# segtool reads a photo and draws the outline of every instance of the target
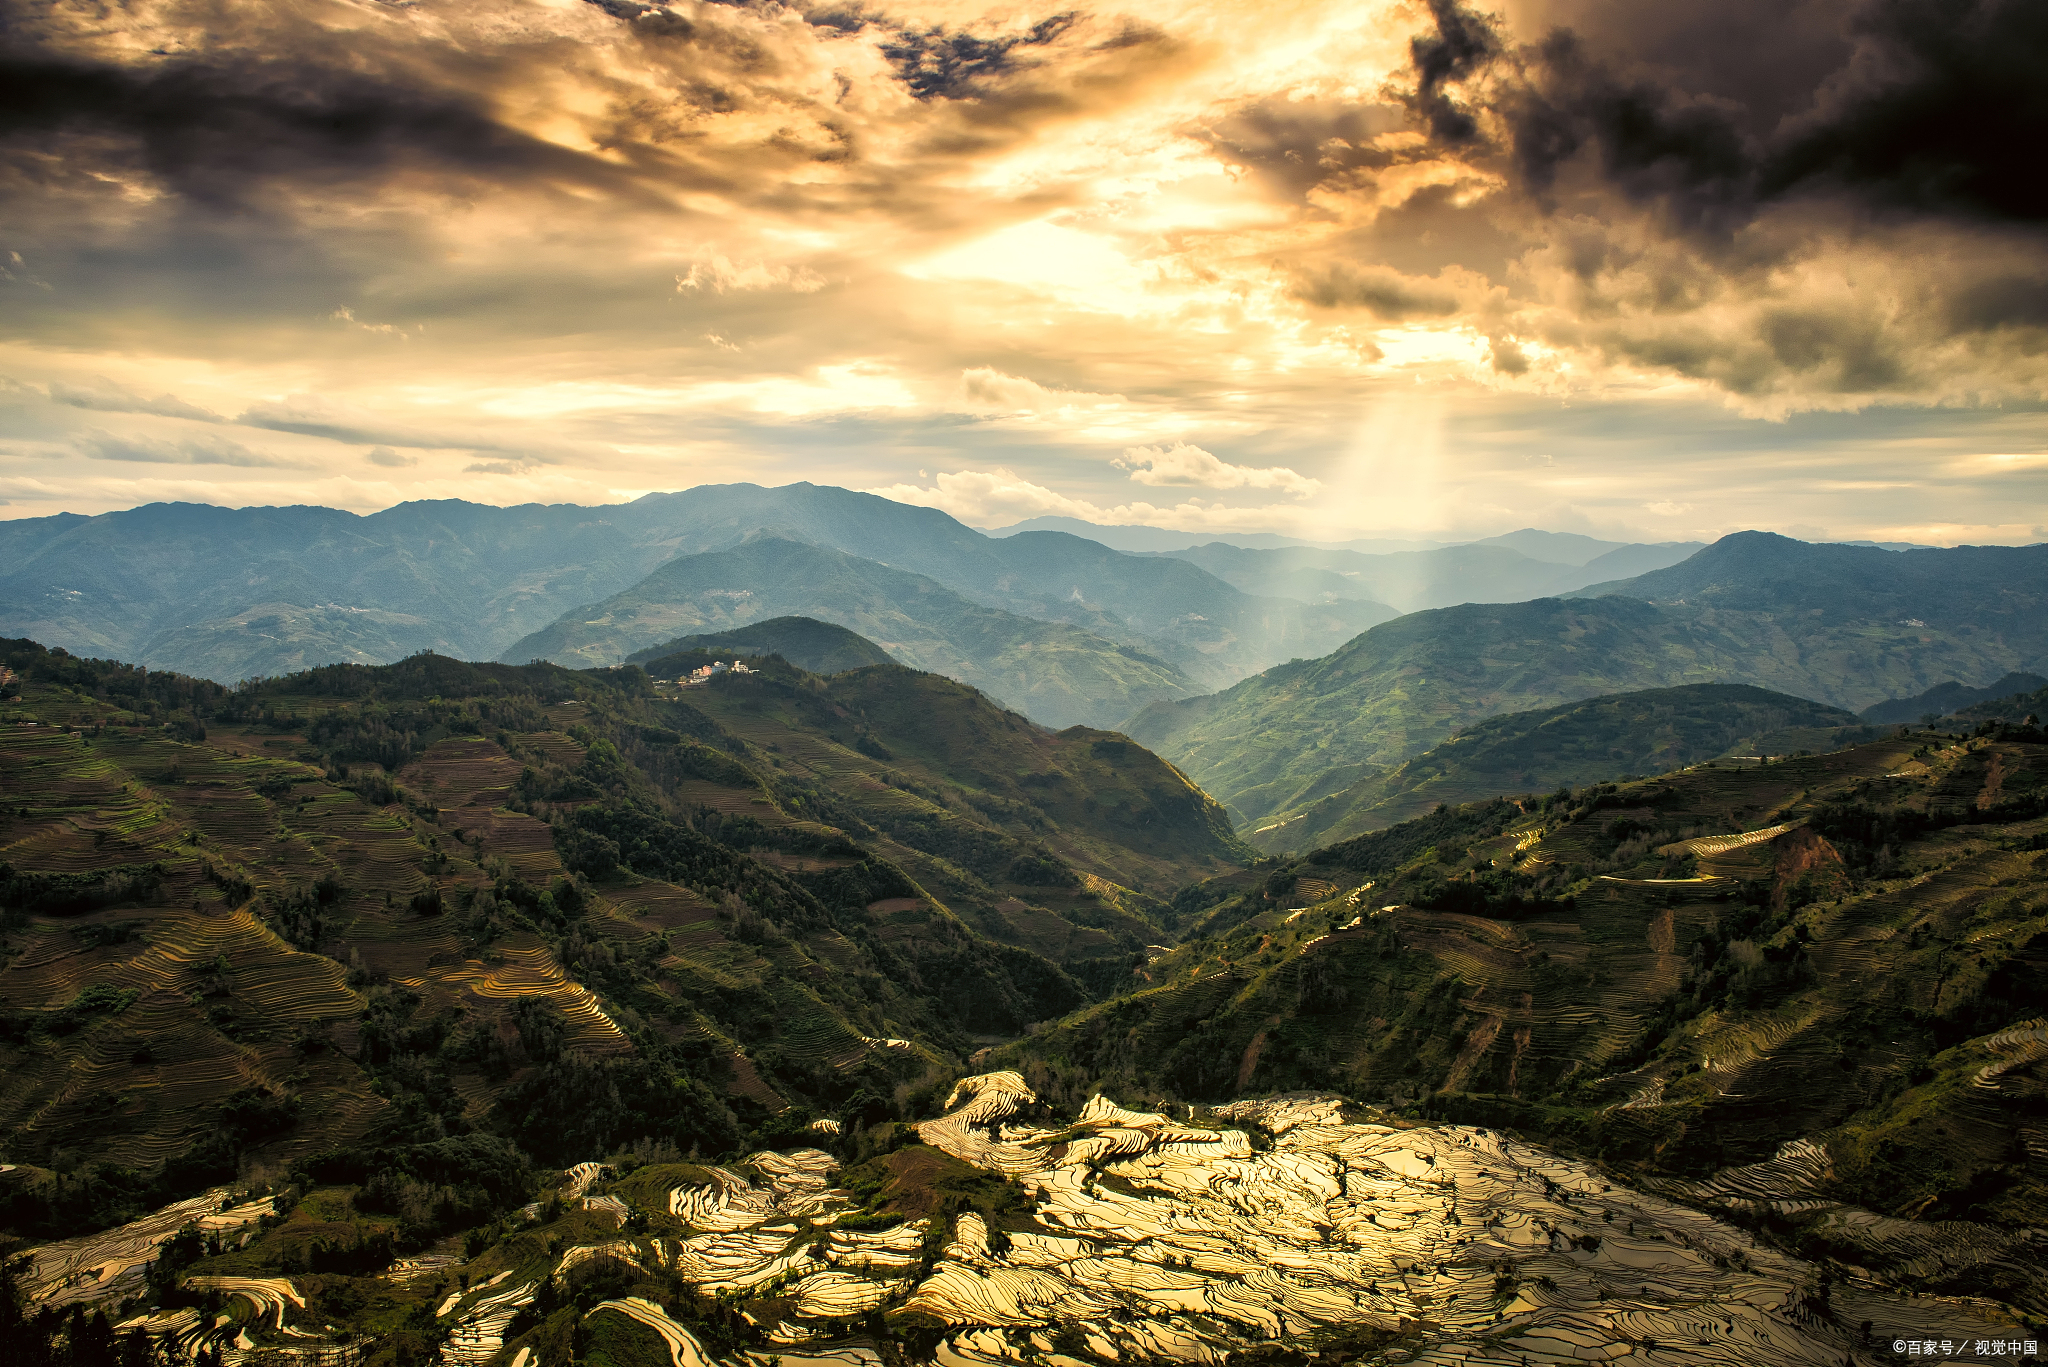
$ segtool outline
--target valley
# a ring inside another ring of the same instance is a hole
[[[1440,766],[1431,809],[1374,831],[1262,860],[1190,779],[1115,732],[1043,729],[962,684],[895,664],[840,628],[773,622],[688,640],[627,668],[473,665],[426,656],[385,668],[331,667],[236,690],[12,645],[0,793],[7,872],[4,1205],[30,1319],[0,1333],[114,1333],[243,1362],[451,1360],[481,1364],[1285,1361],[1291,1351],[1350,1361],[1887,1361],[1895,1337],[2023,1342],[2043,1321],[2040,998],[2048,742],[2008,705],[1969,734],[1871,730],[1841,711],[1752,689],[1629,695],[1480,728],[1470,779]],[[1624,741],[1680,767],[1505,801],[1480,789],[1516,773],[1530,739],[1586,765]],[[1692,757],[1754,736],[1802,736],[1816,752],[1762,762]]]

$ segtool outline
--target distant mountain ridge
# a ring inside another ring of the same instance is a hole
[[[1080,538],[1049,532],[992,540],[940,511],[828,486],[797,484],[771,489],[741,483],[654,494],[617,506],[530,505],[502,508],[452,501],[406,503],[368,516],[315,507],[232,509],[161,503],[90,518],[72,515],[0,522],[0,632],[17,632],[85,655],[121,658],[226,680],[283,672],[327,659],[371,663],[425,650],[490,659],[575,607],[603,601],[680,555],[727,549],[758,532],[818,545],[933,579],[986,607],[1078,627],[1173,664],[1202,688],[1216,688],[1291,656],[1323,653],[1395,611],[1370,603],[1313,604],[1247,595],[1193,566],[1132,557]]]
[[[2019,722],[2030,716],[2038,718],[2048,715],[2048,685],[2031,690],[1977,702],[1959,709],[1950,720],[1972,726],[1988,721]]]
[[[506,663],[540,659],[583,668],[667,652],[678,635],[723,636],[764,618],[800,616],[849,628],[911,667],[959,679],[1050,726],[1109,723],[1152,700],[1194,693],[1195,684],[1173,665],[1074,625],[1031,618],[982,605],[922,575],[806,543],[761,533],[728,550],[677,557],[632,587],[593,606],[581,607],[505,651]]]
[[[1920,722],[1930,716],[1940,718],[1973,706],[2048,687],[2048,677],[2026,672],[2011,672],[1982,688],[1971,688],[1951,679],[1913,697],[1889,699],[1862,710],[1861,719],[1873,724],[1903,724]]]
[[[1747,683],[1853,710],[1960,674],[1990,677],[2048,659],[2048,546],[1899,552],[1801,543],[1759,533],[1740,533],[1674,567],[1639,577],[1603,594],[1417,612],[1374,628],[1326,657],[1282,665],[1213,696],[1155,704],[1126,723],[1125,731],[1184,768],[1244,822],[1291,810],[1397,765],[1480,718],[1612,693],[1696,683]],[[1812,585],[1838,582],[1858,613],[1815,605]],[[1808,551],[1815,566],[1810,577],[1799,568]]]
[[[1980,546],[1894,551],[1875,547],[1808,543],[1767,532],[1745,531],[1728,535],[1680,564],[1583,589],[1576,596],[1620,595],[1655,602],[1774,613],[1815,613],[1830,621],[1861,619],[1948,626],[1960,621],[2008,621],[2016,615],[2048,613],[2048,542],[2020,547]]]
[[[1372,537],[1338,541],[1321,541],[1271,533],[1230,533],[1187,531],[1135,524],[1097,524],[1066,515],[1041,515],[1002,527],[984,529],[990,537],[1004,538],[1034,531],[1055,531],[1080,536],[1128,553],[1171,551],[1214,541],[1249,548],[1277,548],[1303,546],[1377,553],[1433,549],[1449,544],[1440,540]]]

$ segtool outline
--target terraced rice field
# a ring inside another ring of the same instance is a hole
[[[546,761],[572,770],[581,764],[586,753],[585,747],[561,732],[539,732],[522,735],[519,742],[522,748],[533,751]]]
[[[1783,823],[1747,832],[1696,838],[1660,847],[1656,852],[1661,855],[1688,853],[1701,857],[1724,855],[1743,848],[1758,844],[1766,844],[1791,831],[1799,823]]]
[[[663,882],[644,880],[630,886],[605,889],[604,899],[633,920],[660,932],[673,931],[712,920],[716,909],[701,896],[685,888]]]
[[[1987,1091],[1998,1092],[2005,1083],[2006,1075],[2048,1057],[2048,1021],[2037,1018],[1988,1037],[1982,1043],[1985,1048],[1998,1056],[1998,1060],[1980,1069],[1972,1079],[1972,1086]]]
[[[1049,1128],[1017,1121],[1035,1099],[1014,1072],[964,1079],[942,1119],[920,1125],[922,1140],[960,1160],[1021,1182],[1037,1203],[1033,1226],[995,1232],[972,1210],[952,1220],[928,1275],[917,1275],[930,1227],[915,1219],[881,1231],[835,1228],[848,1204],[831,1186],[832,1159],[817,1151],[754,1154],[746,1172],[715,1168],[710,1183],[670,1190],[665,1210],[697,1232],[678,1238],[584,1244],[563,1252],[556,1271],[598,1258],[676,1269],[702,1292],[769,1299],[781,1308],[772,1339],[839,1363],[872,1350],[832,1337],[832,1325],[874,1310],[943,1324],[940,1363],[1022,1364],[1048,1360],[1052,1333],[1078,1330],[1096,1360],[1220,1364],[1231,1353],[1353,1328],[1401,1335],[1401,1361],[1564,1365],[1621,1358],[1647,1364],[1876,1363],[1856,1326],[1867,1317],[1886,1348],[1894,1335],[2007,1338],[2021,1331],[1980,1306],[1907,1299],[1860,1285],[1840,1288],[1833,1312],[1807,1300],[1818,1271],[1665,1194],[1635,1190],[1553,1154],[1483,1128],[1393,1126],[1354,1117],[1339,1100],[1300,1095],[1233,1103],[1196,1125],[1094,1099],[1073,1123]],[[1817,1179],[1826,1157],[1816,1146],[1791,1146],[1769,1163],[1723,1174],[1696,1195],[1717,1200],[1774,1199]],[[650,1302],[619,1298],[588,1313],[624,1315],[654,1332],[674,1363],[713,1363],[702,1343]]]
[[[674,796],[688,808],[699,808],[731,815],[749,816],[771,827],[783,827],[794,823],[794,819],[781,812],[766,795],[757,790],[722,785],[699,779],[687,779],[675,785]]]
[[[660,1338],[668,1350],[672,1367],[711,1367],[712,1361],[696,1338],[685,1328],[670,1318],[661,1308],[639,1297],[629,1297],[602,1302],[587,1313],[586,1319],[607,1312],[622,1315],[653,1330]]]
[[[65,1306],[75,1301],[94,1303],[143,1289],[142,1267],[155,1258],[159,1247],[184,1225],[211,1221],[206,1227],[223,1230],[254,1224],[267,1210],[243,1206],[229,1212],[230,1193],[224,1187],[162,1208],[141,1220],[96,1234],[31,1248],[22,1284],[31,1305]]]
[[[482,1367],[497,1357],[503,1347],[503,1334],[518,1310],[534,1301],[537,1283],[524,1281],[503,1289],[493,1289],[510,1274],[509,1270],[474,1289],[472,1303],[462,1310],[442,1351],[443,1361],[456,1367]]]
[[[1885,1347],[1892,1337],[2008,1338],[2021,1332],[1981,1305],[1891,1296],[1863,1284],[1840,1285],[1832,1310],[1807,1299],[1818,1271],[1665,1193],[1636,1190],[1539,1148],[1481,1128],[1377,1124],[1335,1099],[1297,1094],[1230,1104],[1194,1124],[1094,1098],[1071,1124],[1019,1123],[1035,1099],[1015,1072],[960,1082],[943,1118],[918,1127],[923,1141],[959,1160],[1018,1181],[1034,1199],[1034,1221],[998,1232],[971,1210],[950,1221],[928,1274],[919,1275],[934,1231],[921,1219],[878,1230],[838,1228],[852,1203],[832,1185],[835,1161],[821,1151],[763,1152],[654,1198],[691,1233],[579,1242],[550,1257],[554,1276],[607,1259],[645,1274],[671,1268],[701,1292],[778,1306],[771,1334],[784,1363],[877,1363],[871,1348],[833,1336],[871,1311],[943,1325],[940,1363],[1055,1363],[1051,1334],[1077,1331],[1098,1361],[1221,1364],[1230,1353],[1355,1328],[1396,1335],[1403,1362],[1573,1364],[1622,1358],[1647,1364],[1877,1363],[1855,1326],[1866,1317]],[[31,1285],[38,1300],[84,1295],[138,1271],[163,1237],[191,1218],[231,1227],[262,1212],[212,1195],[103,1236],[35,1251]],[[539,1272],[503,1267],[435,1307],[450,1333],[443,1360],[468,1367],[531,1356],[503,1341],[513,1314],[535,1296]],[[1778,1201],[1819,1181],[1827,1158],[1817,1145],[1789,1146],[1768,1163],[1726,1172],[1689,1194],[1695,1201]],[[758,1367],[759,1353],[720,1360],[655,1302],[634,1294],[599,1303],[585,1317],[624,1316],[677,1364]],[[194,1278],[248,1302],[256,1320],[303,1335],[286,1321],[307,1303],[293,1278]],[[594,1161],[564,1174],[563,1192],[582,1198],[611,1174]],[[1941,1231],[1867,1218],[1866,1237],[1902,1242]],[[636,1186],[588,1198],[623,1211]],[[164,1317],[148,1326],[182,1335],[196,1327]],[[1930,1241],[1925,1257],[1955,1257]]]
[[[209,1123],[210,1110],[239,1087],[281,1084],[260,1046],[273,1027],[282,1040],[303,1023],[352,1021],[361,1004],[333,960],[292,950],[245,911],[223,914],[162,913],[150,921],[147,941],[84,951],[65,926],[47,926],[0,974],[0,994],[29,1006],[62,1006],[91,983],[135,993],[127,1008],[54,1042],[26,1066],[13,1067],[0,1088],[0,1125],[26,1142],[91,1133],[96,1151],[111,1160],[146,1168],[176,1152]],[[224,961],[240,1012],[257,1013],[240,1041],[208,1027],[190,995]],[[137,1037],[149,1041],[149,1061],[139,1065],[133,1056]]]
[[[269,1320],[275,1324],[282,1325],[287,1305],[305,1309],[307,1301],[289,1278],[253,1278],[229,1276],[189,1277],[187,1284],[201,1290],[215,1289],[231,1297],[241,1297],[249,1303],[257,1321]]]
[[[441,981],[463,987],[481,999],[509,1001],[529,997],[547,997],[560,1009],[569,1028],[571,1044],[586,1053],[603,1054],[631,1051],[630,1043],[590,990],[566,977],[548,947],[531,934],[515,934],[498,946],[502,962],[488,965],[471,961],[445,974]]]
[[[784,986],[776,994],[778,1010],[778,1046],[793,1059],[808,1064],[829,1063],[863,1051],[863,1039],[849,1027],[841,1017],[809,994],[793,986]]]
[[[1018,1178],[1040,1194],[1048,1235],[1011,1234],[999,1254],[976,1218],[962,1217],[942,1261],[905,1303],[967,1331],[953,1341],[983,1361],[1025,1361],[1030,1350],[1011,1333],[1061,1323],[1090,1325],[1090,1349],[1107,1358],[1214,1362],[1249,1344],[1349,1325],[1424,1325],[1421,1361],[1579,1362],[1617,1356],[1649,1362],[1837,1363],[1860,1354],[1855,1331],[1807,1311],[1798,1296],[1814,1271],[1683,1205],[1617,1185],[1562,1159],[1488,1131],[1459,1127],[1403,1129],[1346,1121],[1337,1102],[1290,1097],[1225,1107],[1217,1116],[1257,1122],[1275,1137],[1270,1152],[1253,1153],[1241,1133],[1201,1130],[1097,1100],[1074,1128],[1058,1132],[1006,1125],[1030,1096],[1014,1074],[968,1080],[950,1117],[921,1127],[928,1143]],[[1993,1326],[1969,1311],[1891,1299],[1883,1337],[1944,1316],[1949,1336],[1990,1336]],[[1089,1128],[1093,1140],[1053,1140]]]
[[[517,781],[522,766],[491,741],[476,738],[451,738],[432,745],[423,757],[402,771],[400,779],[447,810],[481,806],[486,812],[501,806]]]

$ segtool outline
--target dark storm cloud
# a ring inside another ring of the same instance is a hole
[[[1759,133],[1740,92],[1713,88],[1707,71],[1637,70],[1605,50],[1612,38],[1559,28],[1520,50],[1496,42],[1489,20],[1454,0],[1431,0],[1436,33],[1415,39],[1413,108],[1440,142],[1468,144],[1486,131],[1445,88],[1452,84],[1498,119],[1501,161],[1522,190],[1540,198],[1552,193],[1566,169],[1590,160],[1603,180],[1636,201],[1661,203],[1678,226],[1712,232],[1739,227],[1768,205],[1798,198],[1845,197],[1867,208],[2032,228],[2048,222],[2048,180],[2030,169],[2048,127],[2048,7],[2035,0],[1870,0],[1841,8],[1846,57],[1792,104],[1797,112]],[[1768,23],[1749,22],[1749,30],[1767,34]]]
[[[1956,330],[1992,330],[2021,325],[2039,325],[2048,320],[2048,271],[2031,275],[2013,274],[1994,275],[1958,291],[1948,300],[1946,320]]]
[[[1915,0],[1877,0],[1858,16],[1855,26],[1867,49],[1821,97],[1812,116],[1792,124],[1789,137],[1765,166],[1762,183],[1767,196],[1814,186],[1841,185],[1889,205],[2034,226],[2048,220],[2048,183],[2039,172],[2043,137],[2048,131],[2048,8],[2034,0],[1984,0],[1963,4]]]
[[[1293,296],[1320,308],[1361,307],[1388,321],[1447,316],[1459,310],[1459,300],[1453,293],[1429,281],[1412,279],[1386,267],[1359,267],[1337,264],[1324,270],[1308,272],[1298,278]]]
[[[1465,143],[1477,136],[1478,126],[1470,111],[1445,91],[1447,84],[1463,81],[1492,61],[1501,50],[1489,18],[1459,5],[1458,0],[1429,0],[1428,6],[1437,31],[1411,40],[1411,58],[1417,77],[1414,106],[1436,138],[1453,143]]]
[[[154,56],[131,66],[41,47],[0,14],[0,152],[12,154],[17,175],[30,174],[24,154],[47,153],[64,138],[115,139],[148,172],[196,200],[233,201],[271,178],[337,180],[380,175],[410,164],[493,180],[559,181],[621,193],[632,186],[625,174],[595,158],[551,144],[502,125],[474,100],[420,81],[389,78],[313,56]],[[118,162],[122,156],[99,143],[95,158]]]
[[[980,92],[988,81],[1017,70],[1019,50],[1046,46],[1058,40],[1074,24],[1076,16],[1070,11],[1044,19],[1022,34],[1006,34],[986,38],[964,32],[948,32],[937,27],[921,31],[905,30],[881,48],[911,92],[920,100],[969,98]]]
[[[1291,93],[1257,101],[1231,111],[1211,123],[1188,130],[1221,157],[1254,170],[1294,195],[1343,172],[1381,170],[1398,160],[1396,154],[1371,147],[1374,138],[1405,127],[1405,114],[1400,104],[1358,105],[1296,96]]]

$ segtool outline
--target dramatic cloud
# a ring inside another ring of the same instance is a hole
[[[1410,106],[1441,154],[1501,181],[1522,202],[1524,251],[1494,312],[1565,356],[1707,381],[1764,415],[1814,407],[2041,395],[2048,386],[2048,188],[2014,164],[2013,149],[2048,132],[2048,98],[2037,76],[2048,47],[2048,9],[2019,0],[1878,0],[1833,6],[1838,50],[1805,72],[1805,89],[1754,90],[1730,75],[1727,46],[1768,46],[1787,23],[1782,6],[1716,7],[1713,34],[1691,58],[1670,50],[1668,20],[1600,11],[1601,27],[1507,34],[1495,19],[1449,0],[1430,0],[1435,32],[1415,39]],[[1409,296],[1397,281],[1350,291],[1364,305],[1399,310]],[[1326,280],[1306,277],[1301,296],[1315,303],[1345,302],[1342,268]],[[1504,373],[1525,374],[1528,357],[1496,348]]]
[[[2048,131],[2048,9],[2030,0],[1500,1],[1153,1],[1033,8],[938,0],[871,5],[415,0],[406,4],[136,1],[107,9],[0,0],[0,367],[0,441],[14,517],[166,497],[380,506],[399,496],[602,501],[706,481],[807,479],[892,491],[985,520],[1050,513],[1202,528],[1485,533],[1548,517],[1582,529],[1691,537],[1738,526],[1832,526],[1877,540],[2014,538],[2043,472],[1984,460],[2048,447],[2048,188],[2031,164]],[[147,464],[188,466],[175,486],[119,482]],[[1191,491],[1171,507],[1129,502],[1133,485]]]
[[[1255,468],[1229,464],[1202,448],[1184,443],[1175,443],[1171,446],[1133,447],[1127,449],[1111,463],[1129,472],[1132,481],[1149,486],[1189,486],[1216,489],[1250,488],[1275,490],[1302,497],[1320,491],[1320,483],[1285,467]]]

